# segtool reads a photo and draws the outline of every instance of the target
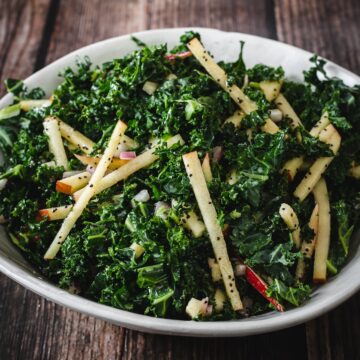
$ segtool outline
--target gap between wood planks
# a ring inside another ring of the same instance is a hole
[[[60,0],[50,0],[50,4],[46,18],[45,26],[44,27],[37,56],[35,61],[34,68],[34,72],[42,68],[46,65],[46,58],[50,42],[55,25],[55,23],[59,8],[60,4]]]

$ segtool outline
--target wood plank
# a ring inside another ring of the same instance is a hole
[[[300,3],[293,0],[275,0],[277,27],[274,22],[273,1],[263,0],[248,1],[184,0],[130,0],[99,0],[79,1],[61,0],[57,9],[57,0],[52,0],[52,9],[47,17],[50,0],[13,0],[9,2],[0,2],[0,43],[2,50],[0,61],[1,76],[24,77],[30,73],[35,66],[39,67],[60,57],[72,50],[101,39],[151,28],[198,25],[251,33],[276,38],[276,28],[280,39],[319,53],[355,71],[359,71],[359,38],[356,34],[360,8],[355,0],[347,0],[343,2],[306,0]],[[328,315],[308,324],[305,338],[304,325],[271,334],[238,339],[197,339],[150,335],[124,329],[53,304],[27,291],[1,275],[0,280],[0,355],[5,359],[21,358],[62,359],[190,359],[240,358],[271,359],[306,359],[306,341],[309,359],[347,359],[360,357],[355,334],[359,334],[359,294]],[[57,13],[56,22],[51,21]],[[49,43],[49,51],[44,50]],[[42,32],[45,26],[47,33]]]
[[[24,79],[33,72],[42,41],[43,36],[43,32],[45,28],[48,11],[52,0],[35,0],[31,1],[21,0],[12,0],[10,1],[0,1],[0,79],[1,83],[0,88],[0,97],[6,92],[3,82],[8,77]]]
[[[279,40],[301,47],[325,57],[359,74],[360,68],[360,61],[359,57],[360,43],[358,21],[360,13],[360,3],[355,0],[346,0],[341,2],[321,0],[316,1],[275,0],[276,26]],[[308,323],[306,326],[308,358],[312,360],[319,359],[360,359],[360,353],[356,338],[360,335],[359,312],[359,307],[360,292],[358,294],[332,312]]]
[[[0,281],[0,288],[2,289],[0,307],[0,348],[1,358],[8,359],[73,359],[114,358],[124,352],[124,329],[53,304],[19,286],[13,286],[13,282],[2,275]]]
[[[153,335],[125,329],[53,304],[34,294],[18,286],[14,289],[11,281],[1,275],[0,280],[0,286],[3,291],[0,304],[0,314],[7,314],[0,317],[0,350],[4,359],[75,359],[79,360],[96,359],[181,359],[231,359],[238,358],[261,359],[306,359],[305,338],[302,326],[269,334],[244,338],[214,339],[202,339]]]
[[[272,38],[276,38],[274,13],[272,6],[272,1],[265,1],[259,0],[251,1],[237,1],[233,0],[227,1],[205,0],[201,1],[183,0],[176,0],[172,1],[166,0],[153,0],[149,8],[147,28],[187,27],[196,26],[216,28],[227,31],[235,31],[255,34]]]
[[[195,1],[191,0],[153,0],[148,2],[143,0],[122,1],[114,0],[103,1],[99,0],[82,1],[62,0],[51,39],[47,62],[51,62],[69,52],[85,45],[111,37],[135,32],[143,30],[167,27],[176,27],[199,26],[220,28],[224,30],[245,32],[275,38],[274,14],[270,2],[259,0],[250,2],[245,0],[238,1],[232,0],[221,2],[214,0]]]
[[[335,360],[360,359],[360,349],[358,339],[360,332],[360,327],[359,323],[360,315],[360,293],[357,293],[356,295],[330,313],[310,322],[306,324],[307,334],[308,357],[310,360],[317,359],[330,359]]]
[[[309,0],[305,1],[287,0],[274,0],[275,5],[276,23],[276,27],[279,40],[292,44],[318,54],[331,60],[343,66],[356,73],[360,73],[360,63],[359,59],[360,45],[359,26],[360,8],[358,0],[331,1],[325,0]]]
[[[6,92],[3,82],[6,78],[26,78],[34,71],[40,50],[46,25],[47,15],[51,5],[51,0],[36,0],[30,1],[22,0],[0,1],[0,46],[1,50],[0,57],[0,96],[4,95]],[[33,309],[27,309],[25,305],[28,293],[23,288],[1,274],[0,279],[0,326],[2,334],[0,341],[1,357],[5,359],[13,359],[14,351],[19,352],[24,348],[32,349],[36,340],[33,336],[24,337],[24,332],[32,333],[34,323],[36,322]],[[32,326],[22,329],[22,331],[11,331],[13,328],[13,318],[10,314],[16,313],[18,326],[22,326],[29,319],[33,318]]]
[[[98,41],[115,36],[136,32],[146,28],[146,15],[147,7],[145,1],[137,0],[127,1],[109,0],[105,1],[99,0],[82,1],[62,0],[59,9],[52,34],[47,56],[45,61],[49,63],[70,52],[76,49],[92,43]]]

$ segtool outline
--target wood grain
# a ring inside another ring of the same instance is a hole
[[[1,83],[0,88],[1,97],[5,92],[3,82],[7,77],[18,78],[24,78],[30,75],[34,69],[42,40],[44,30],[48,11],[50,6],[50,0],[33,0],[29,1],[23,0],[13,0],[9,1],[0,1],[0,79]]]
[[[354,359],[360,359],[360,350],[358,338],[358,334],[360,334],[360,326],[359,322],[360,316],[360,293],[358,293],[344,304],[328,314],[306,324],[306,331],[308,355],[309,360],[318,359],[337,359],[341,360]]]
[[[276,28],[279,40],[292,44],[318,54],[331,60],[343,66],[356,73],[360,73],[360,63],[359,59],[360,45],[359,27],[360,11],[359,0],[344,0],[340,1],[318,0],[299,1],[295,0],[275,0]]]
[[[229,0],[222,1],[212,0],[195,1],[191,0],[135,0],[127,1],[109,0],[105,1],[97,0],[82,1],[62,0],[60,6],[51,40],[47,58],[47,62],[51,62],[64,55],[70,51],[88,44],[111,37],[136,32],[142,30],[169,27],[186,27],[197,26],[219,28],[225,30],[240,31],[275,38],[275,31],[274,14],[271,5],[272,1],[255,0],[251,2],[244,0],[239,1]]]
[[[98,0],[82,1],[62,0],[56,18],[46,59],[47,64],[71,51],[96,41],[119,35],[125,34],[142,30],[146,28],[146,17],[147,5],[146,1],[138,0],[124,1],[110,0],[104,1]]]
[[[329,58],[354,71],[360,71],[359,17],[360,3],[356,0],[305,0],[301,1],[291,0],[221,0],[90,0],[86,1],[76,0],[0,0],[0,77],[25,77],[34,70],[84,45],[113,36],[149,29],[165,27],[196,26],[212,27],[230,31],[240,31],[282,40],[318,53]],[[216,339],[195,339],[145,334],[121,328],[51,303],[17,285],[0,274],[0,359],[201,359],[360,359],[360,352],[357,339],[360,334],[360,293],[355,296],[337,309],[322,317],[307,324],[274,333],[244,338]]]
[[[215,339],[205,339],[183,338],[146,334],[125,329],[53,304],[19,286],[14,287],[11,281],[2,276],[0,280],[1,295],[0,310],[0,349],[1,359],[74,359],[78,360],[99,359],[144,359],[148,360],[173,359],[287,359],[306,359],[306,340],[303,326],[268,334],[243,338]]]
[[[359,1],[354,0],[334,1],[321,0],[315,1],[275,0],[275,13],[277,33],[279,40],[287,42],[323,56],[347,68],[356,73],[360,73],[360,47],[359,26],[360,10]],[[306,326],[307,347],[309,359],[360,359],[360,352],[358,343],[354,338],[354,334],[360,334],[360,323],[355,319],[359,319],[359,307],[360,293],[334,311],[316,320],[309,322]]]
[[[146,23],[148,28],[157,28],[188,27],[195,26],[217,28],[228,31],[236,31],[255,34],[272,38],[276,37],[275,30],[275,22],[272,5],[272,1],[231,1],[227,0],[223,1],[210,0],[204,1],[180,0],[151,0],[148,4],[148,19]]]

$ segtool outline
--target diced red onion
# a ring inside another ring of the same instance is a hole
[[[86,170],[88,172],[91,174],[93,174],[95,171],[96,167],[92,165],[87,165]]]
[[[213,309],[213,305],[208,305],[206,309],[205,314],[206,316],[210,316],[212,313]]]
[[[223,155],[223,150],[222,146],[217,146],[213,148],[213,161],[216,163],[220,161]]]
[[[135,200],[139,202],[146,202],[150,200],[150,196],[148,190],[142,190],[134,196],[134,200]]]
[[[84,170],[86,171],[92,175],[95,171],[96,170],[96,166],[92,165],[87,165],[86,169]],[[108,169],[107,171],[106,169],[105,175],[106,175],[112,172],[112,170]]]
[[[2,191],[5,187],[7,183],[8,180],[6,179],[1,179],[0,182],[0,191]]]
[[[201,310],[201,314],[205,315],[206,314],[209,303],[208,302],[209,300],[207,296],[206,298],[204,298],[201,300],[202,304]]]
[[[65,171],[62,176],[63,179],[66,178],[79,174],[83,172],[83,170],[78,170],[80,171]]]
[[[270,116],[271,120],[273,120],[275,122],[280,122],[282,119],[282,112],[278,109],[274,109],[270,110]]]
[[[181,59],[188,58],[186,57],[192,56],[192,55],[191,51],[187,51],[183,52],[174,54],[169,54],[165,56],[166,59],[170,61],[172,61],[178,58]]]
[[[120,152],[119,158],[123,160],[130,160],[136,158],[136,152],[132,151],[124,151]]]
[[[234,272],[235,276],[240,277],[240,276],[244,276],[246,272],[246,265],[240,264],[236,264],[234,270]]]

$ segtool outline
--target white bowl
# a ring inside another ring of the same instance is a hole
[[[154,333],[193,336],[221,337],[232,336],[243,336],[268,332],[295,325],[307,321],[328,311],[347,299],[360,288],[360,247],[356,246],[352,254],[352,258],[339,274],[333,278],[326,284],[316,289],[307,303],[300,307],[283,313],[273,312],[237,321],[201,322],[160,319],[116,309],[111,307],[99,304],[69,293],[53,285],[37,273],[22,257],[9,241],[3,229],[0,229],[0,271],[22,285],[34,292],[50,300],[73,309],[119,325],[138,330]],[[284,66],[287,78],[302,81],[302,71],[310,67],[309,59],[312,54],[303,50],[278,42],[245,34],[224,32],[217,30],[201,28],[191,28],[200,33],[205,46],[214,54],[217,60],[235,60],[239,52],[239,40],[245,40],[245,62],[249,67],[259,62],[274,66]],[[40,86],[49,94],[61,81],[57,74],[67,66],[73,66],[77,57],[88,55],[95,65],[127,54],[137,48],[128,35],[114,38],[93,44],[73,52],[47,66],[24,81],[29,88]],[[158,44],[166,42],[171,47],[178,44],[180,35],[191,29],[181,28],[179,29],[166,29],[141,32],[134,35],[148,44]],[[341,78],[349,85],[360,84],[360,78],[341,67],[329,62],[327,68],[328,74]],[[13,101],[11,95],[7,95],[0,102],[0,109]]]

